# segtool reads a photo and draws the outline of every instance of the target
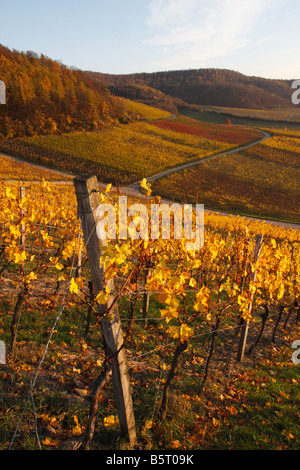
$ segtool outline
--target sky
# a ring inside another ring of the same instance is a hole
[[[247,75],[281,79],[300,79],[300,15],[299,0],[26,0],[0,0],[0,44],[21,51],[30,50],[60,61],[70,67],[105,73],[119,74],[205,68],[223,68],[237,71]]]

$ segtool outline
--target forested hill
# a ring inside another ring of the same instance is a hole
[[[15,137],[23,135],[32,135],[81,130],[98,130],[121,121],[126,122],[128,114],[118,96],[140,101],[174,113],[186,103],[193,104],[238,107],[254,109],[291,107],[291,81],[266,79],[246,76],[233,71],[217,69],[206,69],[120,75],[113,75],[72,69],[59,62],[33,52],[19,52],[0,45],[0,80],[5,81],[7,94],[6,105],[0,105],[0,137]]]
[[[184,70],[163,72],[120,75],[114,75],[91,72],[87,72],[89,76],[102,81],[116,94],[126,97],[127,93],[131,95],[139,92],[140,100],[142,101],[141,87],[150,87],[167,95],[184,101],[189,104],[235,107],[253,109],[282,108],[291,107],[291,86],[292,80],[278,80],[247,76],[237,72],[223,69],[199,69],[197,70]]]
[[[5,47],[0,45],[0,79],[6,83],[6,105],[0,105],[0,137],[10,137],[77,130],[87,130],[100,129],[104,126],[112,124],[122,117],[124,112],[119,100],[112,95],[107,86],[97,80],[96,82],[85,73],[79,70],[72,70],[59,62],[33,52],[26,52],[12,51]]]

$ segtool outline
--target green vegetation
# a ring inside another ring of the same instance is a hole
[[[223,340],[229,341],[230,328],[217,344],[209,378],[202,393],[201,380],[208,346],[207,341],[194,340],[181,359],[181,365],[175,376],[167,419],[162,423],[155,417],[153,427],[149,425],[153,412],[158,408],[164,382],[170,366],[168,356],[174,348],[166,347],[166,343],[157,313],[159,306],[154,300],[150,305],[148,330],[142,327],[137,314],[127,347],[130,372],[133,384],[133,396],[139,445],[146,449],[229,450],[298,450],[300,436],[299,415],[300,397],[299,393],[300,375],[299,367],[291,362],[291,344],[296,335],[293,329],[286,333],[284,340],[273,346],[268,340],[254,357],[246,356],[246,365],[231,369],[229,378],[222,370],[222,361],[225,354]],[[42,449],[71,448],[85,431],[89,413],[88,384],[100,374],[103,366],[103,351],[99,351],[100,337],[93,318],[88,334],[84,334],[88,312],[78,308],[69,301],[43,365],[34,394],[36,415]],[[18,352],[15,359],[0,370],[2,404],[0,408],[0,450],[7,450],[27,398],[29,381],[43,351],[48,331],[55,318],[55,310],[51,305],[36,309],[28,309],[24,312],[18,338]],[[116,416],[112,385],[110,381],[100,395],[93,449],[126,449],[126,443],[120,438],[118,423],[105,427],[105,419]],[[27,406],[13,449],[36,450],[35,421],[32,406]],[[8,299],[1,298],[2,330],[9,331]],[[122,300],[120,310],[124,318],[129,307],[129,301]],[[136,308],[143,307],[140,300]]]
[[[234,125],[262,128],[269,129],[275,132],[284,128],[290,131],[300,131],[300,125],[299,121],[293,120],[277,120],[278,116],[285,117],[290,114],[290,117],[295,110],[288,110],[284,109],[279,111],[277,109],[266,112],[262,111],[234,108],[220,108],[209,106],[195,106],[191,105],[190,107],[180,107],[180,113],[190,118],[214,124],[225,124],[229,120]]]

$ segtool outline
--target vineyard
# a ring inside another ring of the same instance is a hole
[[[123,124],[95,132],[75,132],[5,140],[0,141],[0,150],[9,154],[17,156],[39,164],[77,174],[95,174],[100,181],[116,184],[128,184],[161,171],[192,161],[201,159],[259,139],[262,134],[258,131],[234,126],[230,127],[207,125],[203,123],[194,126],[195,122],[181,117],[168,121],[164,120],[156,121],[151,119],[166,118],[167,113],[150,107],[139,103],[133,103],[131,108],[126,105],[132,114],[135,108],[136,116],[148,122],[141,121]]]
[[[2,180],[0,188],[1,210],[0,217],[0,276],[1,338],[7,346],[7,364],[1,367],[1,449],[50,449],[77,448],[84,444],[97,449],[128,448],[128,443],[120,437],[118,413],[110,376],[109,360],[103,342],[102,321],[115,322],[113,307],[117,306],[124,334],[124,344],[129,368],[138,449],[255,449],[297,449],[299,440],[299,370],[291,361],[293,340],[299,339],[299,313],[300,231],[254,221],[205,213],[205,242],[200,251],[186,251],[185,240],[141,239],[110,239],[100,254],[105,276],[103,289],[96,293],[91,278],[91,269],[77,212],[77,202],[91,195],[76,194],[72,185],[44,181],[26,186]],[[113,204],[118,213],[118,193],[112,192],[109,186],[98,194],[99,201]],[[240,357],[241,333],[249,326],[245,354]],[[93,407],[96,428],[91,431],[91,402]],[[170,136],[169,130],[163,130],[161,135]],[[153,202],[149,190],[148,203]]]
[[[268,128],[274,130],[278,130],[287,129],[292,132],[295,131],[299,131],[300,114],[293,109],[284,109],[262,110],[235,108],[191,105],[188,107],[179,109],[182,114],[189,118],[216,125],[223,125],[229,121],[234,125],[259,128],[263,129]]]
[[[213,125],[199,121],[198,123],[194,120],[181,116],[172,121],[161,120],[156,122],[155,125],[161,128],[166,129],[185,134],[192,135],[196,135],[221,142],[226,142],[230,144],[240,145],[248,143],[252,141],[259,140],[261,133],[254,129],[249,129],[242,127],[218,125]]]
[[[265,218],[289,221],[299,222],[300,197],[299,188],[299,138],[288,136],[275,135],[261,143],[231,155],[220,156],[217,160],[204,162],[193,168],[164,177],[153,184],[153,191],[165,197],[173,197],[177,200],[195,203],[198,194],[199,202],[204,203],[207,208]]]
[[[203,450],[299,450],[300,434],[300,164],[300,111],[291,102],[290,80],[269,80],[223,69],[178,70],[150,73],[111,74],[81,70],[32,51],[11,50],[0,45],[0,451],[51,450],[101,451],[113,461],[118,454],[138,455],[141,450],[177,458]],[[187,61],[195,52],[192,43],[200,31],[227,24],[227,15],[210,14],[210,6],[198,7],[199,15],[208,16],[211,24],[195,34],[192,26],[185,40],[184,29],[196,1],[186,7],[175,5],[170,19],[169,6],[153,0],[142,15],[134,4],[136,17],[120,25],[123,9],[116,10],[114,2],[102,2],[96,29],[89,27],[92,40],[74,49],[74,57],[86,54],[86,65],[95,43],[99,45],[98,63],[101,69],[121,38],[127,55],[115,67],[135,67],[125,39],[134,45],[135,24],[144,25],[149,39],[143,39],[139,28],[139,55],[144,44],[149,52],[165,42],[156,59],[173,50],[174,62],[188,45]],[[91,16],[91,10],[78,4],[69,12],[67,4],[38,21],[38,13],[48,9],[44,4],[28,18],[22,18],[22,26],[41,35],[41,48],[48,32],[76,47],[84,36],[84,15]],[[13,9],[11,30],[21,38],[20,8]],[[232,25],[248,20],[244,5],[235,10]],[[249,28],[261,15],[258,6],[249,10]],[[253,41],[240,41],[243,47],[261,43],[259,36]],[[134,467],[148,460],[129,456]],[[226,38],[217,27],[214,42]],[[243,37],[241,27],[232,31],[233,37]],[[176,27],[176,18],[182,10],[181,26]],[[223,50],[236,49],[228,40]],[[106,16],[109,11],[114,22],[111,28]],[[230,2],[220,2],[223,13]]]
[[[40,167],[34,166],[24,160],[13,159],[10,157],[4,155],[0,155],[0,178],[12,180],[33,181],[41,181],[44,179],[48,181],[61,181],[62,179],[72,181],[72,176],[51,170],[49,170],[44,167]]]
[[[300,123],[300,114],[295,108],[285,109],[271,109],[267,110],[247,109],[240,108],[220,107],[204,106],[203,109],[237,117],[252,118],[260,119],[268,121],[282,121]]]

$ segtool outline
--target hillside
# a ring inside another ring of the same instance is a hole
[[[99,130],[120,122],[125,123],[133,119],[120,97],[152,106],[175,114],[186,105],[206,105],[253,109],[251,110],[286,108],[291,106],[291,82],[284,80],[273,80],[247,76],[229,70],[209,69],[190,70],[124,75],[114,75],[83,71],[69,68],[62,63],[31,51],[23,52],[12,50],[0,45],[0,79],[6,83],[7,95],[7,104],[0,107],[0,136],[9,138],[66,132]]]
[[[178,99],[189,104],[193,104],[258,109],[291,107],[291,81],[287,80],[263,79],[265,78],[247,76],[237,72],[223,69],[200,69],[196,70],[186,70],[150,73],[144,73],[124,75],[114,75],[91,72],[87,72],[88,76],[96,80],[101,80],[115,93],[119,95],[142,101],[147,98],[140,93],[137,98],[133,98],[133,90],[137,87],[149,87],[166,95],[165,99],[174,98],[174,104],[178,103]]]
[[[12,51],[5,47],[0,45],[0,79],[6,83],[7,94],[6,99],[7,104],[0,107],[0,136],[9,137],[28,135],[46,134],[58,132],[68,132],[74,130],[96,130],[112,124],[124,117],[124,109],[119,100],[112,96],[107,86],[100,82],[96,82],[81,71],[71,69],[62,64],[47,57],[30,51],[24,52]]]

